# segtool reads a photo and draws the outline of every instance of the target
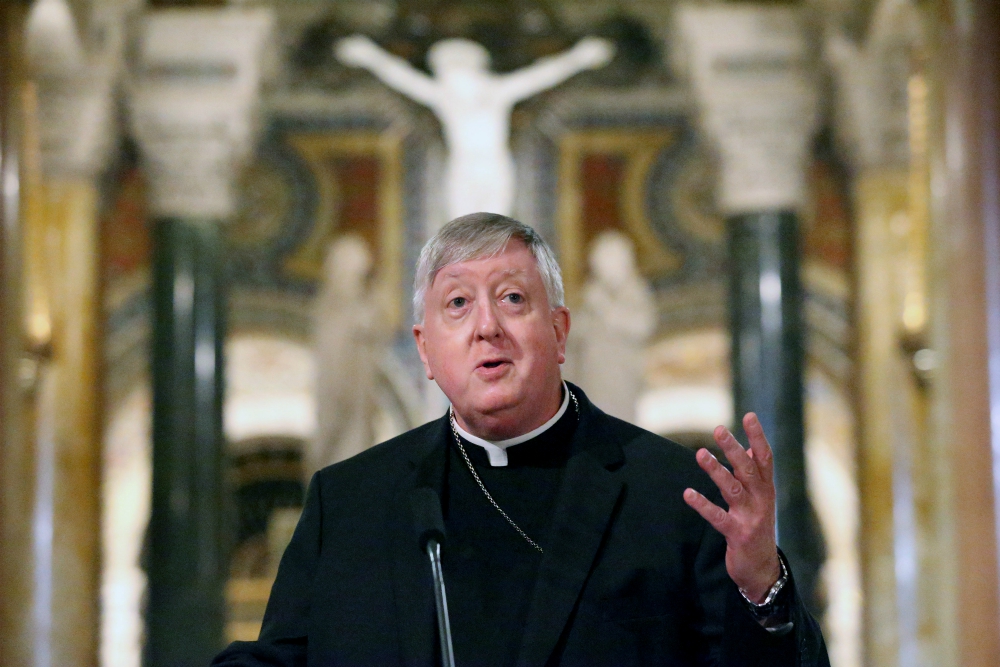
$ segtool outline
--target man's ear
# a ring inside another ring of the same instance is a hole
[[[552,311],[554,331],[556,336],[558,357],[558,363],[563,364],[566,360],[565,356],[567,340],[571,324],[570,310],[564,306],[560,306]]]
[[[417,324],[413,326],[412,331],[418,352],[424,367],[426,376],[430,380],[434,379],[432,371],[429,365],[426,349],[426,341],[423,328],[423,324]]]

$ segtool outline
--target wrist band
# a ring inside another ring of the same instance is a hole
[[[788,570],[784,559],[780,553],[778,555],[781,573],[778,579],[768,591],[764,599],[761,603],[754,603],[743,589],[739,588],[740,593],[749,606],[754,615],[760,618],[765,618],[772,615],[774,610],[774,601],[787,582],[788,578]]]

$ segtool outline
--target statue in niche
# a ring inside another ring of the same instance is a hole
[[[580,384],[594,403],[607,413],[630,422],[636,418],[636,404],[643,386],[645,345],[655,329],[657,313],[652,291],[649,285],[638,272],[634,244],[628,237],[616,231],[607,231],[600,234],[592,243],[589,255],[590,278],[584,289],[582,306],[574,315],[568,350],[567,378]]]
[[[317,373],[316,382],[317,426],[315,438],[307,446],[303,459],[303,472],[307,481],[316,470],[359,453],[374,444],[374,422],[376,410],[376,374],[382,346],[386,344],[386,332],[381,301],[369,282],[373,261],[368,245],[360,237],[348,234],[340,237],[329,246],[323,267],[322,280],[315,299],[313,329]]]
[[[416,69],[405,60],[389,53],[365,36],[353,36],[338,41],[335,54],[344,64],[366,68],[387,85],[431,109],[441,122],[448,151],[446,170],[446,199],[449,218],[480,211],[511,215],[514,198],[514,163],[509,146],[510,114],[516,103],[557,85],[581,71],[601,67],[610,61],[614,50],[610,42],[597,38],[585,38],[563,53],[541,59],[533,64],[503,76],[490,72],[490,54],[481,44],[465,39],[444,39],[431,46],[427,57],[432,77]]]

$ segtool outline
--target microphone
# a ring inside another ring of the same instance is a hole
[[[425,552],[429,541],[434,540],[440,545],[445,542],[445,533],[444,524],[440,502],[437,494],[431,487],[421,487],[414,490],[411,495],[410,501],[413,514],[414,524],[419,541],[420,549]]]
[[[436,492],[428,487],[420,487],[411,492],[410,503],[416,532],[420,549],[426,552],[430,561],[434,588],[438,630],[443,667],[455,667],[453,648],[441,560],[441,546],[445,540],[445,532],[440,500]]]

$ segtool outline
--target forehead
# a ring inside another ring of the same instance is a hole
[[[476,257],[446,265],[439,270],[435,276],[431,287],[445,281],[468,279],[501,279],[507,277],[519,277],[529,280],[537,277],[540,281],[540,275],[535,258],[525,245],[519,241],[511,241],[502,252],[495,255]]]

